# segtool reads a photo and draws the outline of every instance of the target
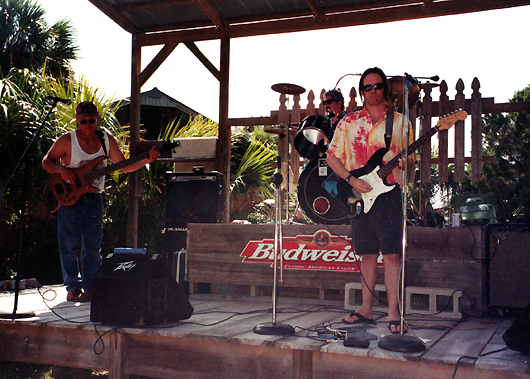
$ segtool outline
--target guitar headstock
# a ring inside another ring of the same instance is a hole
[[[454,112],[439,119],[438,123],[436,125],[437,129],[441,130],[445,130],[449,129],[459,120],[463,120],[468,117],[466,116],[468,115],[466,111],[460,110]]]

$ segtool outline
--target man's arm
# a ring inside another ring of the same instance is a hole
[[[41,164],[42,168],[52,174],[59,173],[64,181],[69,183],[75,181],[75,176],[72,171],[63,165],[58,162],[62,159],[64,163],[65,158],[69,157],[71,143],[69,135],[63,135],[54,143],[43,159]]]
[[[144,166],[149,163],[155,161],[159,157],[160,153],[153,147],[149,152],[149,158],[136,162],[132,164],[121,169],[122,172],[128,173],[136,171]],[[125,158],[123,154],[119,148],[117,141],[111,136],[109,136],[109,156],[112,162],[115,163],[125,160]]]
[[[350,173],[346,168],[342,162],[336,157],[330,154],[328,154],[326,159],[329,166],[335,173],[343,179],[346,180],[350,174]],[[348,185],[349,184],[356,190],[361,193],[366,193],[372,190],[372,187],[365,181],[351,176],[348,181]]]

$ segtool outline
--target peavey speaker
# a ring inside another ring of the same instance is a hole
[[[508,348],[512,350],[518,351],[530,356],[530,305],[528,305],[522,316],[515,321],[505,333],[502,337]]]
[[[109,254],[96,274],[93,280],[90,321],[117,326],[145,326],[176,322],[190,318],[193,312],[193,308],[184,294],[182,289],[172,277],[168,270],[162,257],[157,254],[150,255],[127,253],[123,254]]]
[[[166,244],[166,252],[168,260],[172,257],[174,252],[186,249],[187,235],[187,223],[217,223],[221,216],[222,173],[214,172],[206,173],[200,170],[196,172],[184,173],[180,173],[166,172],[166,217],[165,222]]]
[[[530,302],[530,243],[530,224],[490,224],[487,229],[487,261],[488,275],[487,279],[488,299],[488,305],[493,308],[524,309]]]

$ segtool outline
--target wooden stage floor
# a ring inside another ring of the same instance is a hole
[[[254,326],[272,321],[272,302],[270,297],[259,297],[192,294],[190,299],[195,311],[190,319],[173,324],[139,328],[116,328],[90,323],[90,304],[65,302],[66,294],[64,286],[56,285],[41,288],[45,301],[37,289],[24,289],[19,296],[19,311],[32,310],[37,315],[31,319],[0,320],[0,360],[28,362],[109,371],[109,379],[128,378],[130,374],[161,378],[442,378],[530,378],[530,357],[506,348],[502,336],[513,321],[500,318],[469,318],[465,321],[445,320],[427,316],[412,316],[405,317],[412,330],[408,334],[423,340],[428,349],[420,353],[400,353],[383,350],[378,347],[378,340],[389,334],[386,316],[378,313],[376,326],[346,326],[340,321],[347,313],[340,302],[279,297],[277,308],[277,321],[293,326],[296,332],[295,336],[266,336],[253,333]],[[365,333],[374,337],[368,348],[345,347],[342,340],[334,338],[334,331]],[[14,292],[0,292],[0,310],[4,313],[13,311]]]

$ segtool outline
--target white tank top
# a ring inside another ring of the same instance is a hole
[[[100,156],[104,156],[105,154],[102,146],[95,154],[88,154],[80,147],[75,130],[70,132],[71,140],[71,157],[70,164],[66,167],[71,168],[77,168],[83,166],[90,161]],[[105,176],[103,176],[90,183],[95,187],[100,189],[100,193],[104,191],[104,186]],[[108,137],[107,133],[103,133],[104,137],[104,141],[108,152],[109,146]],[[107,163],[107,159],[104,159],[95,169],[105,167]]]

